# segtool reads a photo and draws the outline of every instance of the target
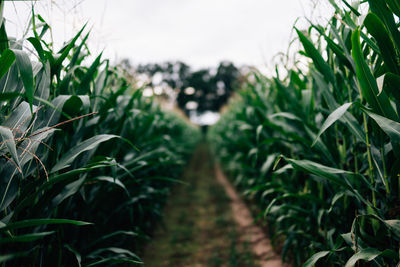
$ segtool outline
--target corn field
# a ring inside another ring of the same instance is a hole
[[[335,12],[325,24],[310,24],[307,29],[294,28],[302,48],[296,55],[294,66],[278,65],[274,77],[268,77],[257,71],[251,73],[240,90],[232,97],[218,123],[208,130],[207,139],[217,160],[236,187],[259,214],[257,219],[266,223],[273,246],[282,254],[282,260],[296,266],[399,266],[400,259],[400,3],[394,0],[366,0],[355,2],[329,0]],[[140,256],[151,239],[156,225],[162,220],[164,207],[174,184],[181,183],[182,171],[194,149],[201,139],[201,132],[180,115],[164,110],[151,98],[143,96],[143,88],[137,88],[129,72],[99,55],[93,55],[88,46],[90,32],[85,25],[58,51],[47,38],[52,32],[51,26],[38,14],[33,14],[27,38],[18,40],[7,35],[6,21],[2,14],[4,1],[0,1],[0,266],[132,266],[144,264]],[[194,170],[201,172],[200,163],[193,162]]]
[[[121,68],[112,66],[99,55],[91,62],[91,54],[87,47],[88,32],[84,27],[59,51],[53,51],[52,44],[46,42],[44,38],[51,28],[40,15],[34,15],[30,37],[24,40],[15,40],[7,36],[4,20],[0,16],[0,103],[0,137],[0,262],[2,266],[107,266],[128,263],[142,263],[138,255],[156,223],[160,220],[162,208],[169,193],[170,185],[178,181],[182,166],[199,136],[198,130],[177,115],[161,110],[151,99],[143,97],[141,88],[133,88],[127,75]]]
[[[400,237],[400,180],[400,122],[399,118],[400,106],[400,33],[399,28],[400,6],[396,0],[367,0],[352,6],[346,1],[330,1],[335,10],[335,14],[326,25],[311,25],[307,30],[295,29],[303,48],[297,56],[309,59],[305,69],[299,61],[284,74],[278,72],[273,79],[254,72],[253,78],[230,104],[222,118],[211,130],[209,136],[215,152],[236,185],[248,199],[257,204],[261,212],[260,217],[268,222],[270,235],[275,246],[281,250],[283,259],[300,266],[398,266]]]

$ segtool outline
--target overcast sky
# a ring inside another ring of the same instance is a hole
[[[304,15],[324,22],[330,12],[327,0],[316,1],[308,0],[51,0],[42,0],[35,3],[37,10],[53,27],[53,38],[57,44],[69,39],[87,20],[92,28],[91,47],[96,53],[104,50],[107,57],[114,59],[129,58],[134,64],[172,60],[181,60],[195,67],[215,66],[220,60],[230,60],[239,65],[244,64],[260,67],[267,65],[271,67],[272,58],[278,53],[286,50],[293,35],[292,26],[299,17],[298,27],[306,27]],[[31,2],[6,2],[4,15],[8,20],[8,34],[21,36],[27,24]],[[315,2],[319,3],[315,10]]]

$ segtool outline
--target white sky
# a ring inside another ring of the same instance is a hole
[[[37,10],[53,27],[53,38],[57,44],[70,39],[87,20],[92,30],[90,46],[96,54],[104,49],[106,57],[114,59],[129,58],[133,64],[171,60],[181,60],[197,68],[201,67],[216,66],[220,60],[230,60],[239,65],[244,64],[272,68],[272,59],[279,52],[286,51],[290,40],[294,37],[292,27],[298,17],[300,19],[296,26],[303,28],[307,25],[304,16],[325,22],[331,10],[326,0],[184,0],[42,0],[35,3]],[[29,13],[32,2],[5,2],[4,17],[8,19],[8,35],[21,36],[29,20]],[[318,2],[317,9],[313,9]]]

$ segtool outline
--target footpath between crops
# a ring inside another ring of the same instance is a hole
[[[198,146],[183,174],[183,180],[187,185],[175,185],[164,211],[164,220],[155,232],[153,239],[147,247],[143,259],[147,267],[170,266],[263,266],[277,267],[283,266],[279,258],[273,251],[268,239],[262,230],[254,224],[250,212],[211,157],[207,144],[203,143]]]

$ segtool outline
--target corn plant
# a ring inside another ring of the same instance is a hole
[[[297,266],[312,266],[316,264],[324,266],[396,266],[399,262],[400,220],[399,198],[400,188],[399,178],[400,168],[399,140],[400,135],[398,87],[400,83],[399,69],[400,35],[398,24],[400,12],[399,6],[395,1],[370,0],[352,5],[346,1],[330,1],[336,12],[327,25],[312,25],[306,30],[295,29],[304,50],[297,55],[308,58],[310,62],[307,69],[296,67],[287,70],[287,75],[268,78],[254,72],[254,79],[241,91],[219,123],[212,128],[208,138],[213,142],[215,152],[238,187],[261,207],[275,246],[281,250],[283,259],[292,262]],[[369,10],[366,15],[360,10]]]
[[[0,17],[0,184],[0,263],[4,266],[106,266],[125,263],[141,264],[139,256],[155,225],[161,219],[161,211],[169,192],[170,185],[178,181],[182,166],[199,136],[198,130],[177,115],[162,110],[151,99],[143,97],[141,88],[133,88],[126,73],[118,67],[112,66],[99,55],[93,61],[86,43],[89,35],[84,27],[56,53],[45,38],[51,28],[40,15],[33,15],[31,37],[23,40],[8,38],[5,25],[7,21]]]

